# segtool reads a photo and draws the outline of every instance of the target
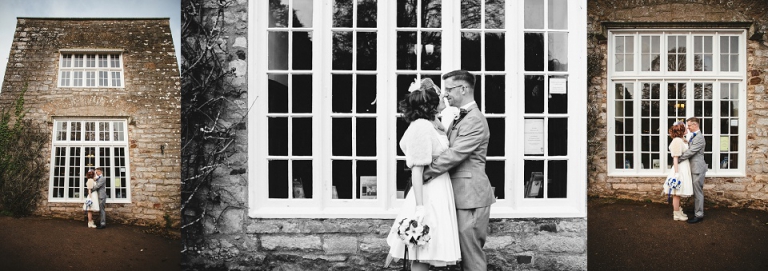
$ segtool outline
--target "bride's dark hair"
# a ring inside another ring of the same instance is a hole
[[[419,90],[408,93],[403,100],[399,101],[399,110],[403,115],[403,119],[409,123],[417,119],[421,118],[429,120],[432,120],[437,113],[437,108],[440,98],[435,89],[436,86],[430,78],[426,78],[421,81],[421,84]]]

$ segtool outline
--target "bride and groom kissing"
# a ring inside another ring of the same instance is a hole
[[[463,270],[487,270],[486,256],[483,249],[487,234],[491,205],[496,201],[485,169],[486,157],[490,134],[486,119],[474,100],[475,77],[467,71],[455,70],[443,75],[444,85],[443,91],[430,79],[417,80],[409,87],[409,92],[398,105],[405,121],[410,123],[399,144],[406,158],[406,165],[411,168],[412,187],[407,196],[387,238],[390,249],[386,265],[393,259],[412,259],[412,270],[428,270],[430,265],[439,267],[460,264]],[[410,246],[397,234],[402,222],[411,218],[421,224],[428,226],[429,242],[422,245]],[[453,111],[448,106],[459,108],[458,112]],[[437,117],[442,110],[442,120]]]

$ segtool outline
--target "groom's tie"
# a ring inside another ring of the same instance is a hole
[[[455,119],[452,125],[452,127],[454,127],[465,117],[468,112],[466,109],[462,108],[460,108],[460,110],[458,118]]]
[[[697,134],[695,131],[689,140],[689,145],[691,143],[693,139]]]

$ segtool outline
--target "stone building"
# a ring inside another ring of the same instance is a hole
[[[46,150],[50,153],[49,167],[41,170],[51,173],[47,187],[35,213],[39,215],[79,219],[83,217],[82,203],[85,195],[85,174],[88,169],[101,167],[107,180],[107,198],[106,208],[108,223],[124,223],[142,225],[179,226],[180,148],[180,87],[179,74],[168,18],[18,18],[0,99],[0,105],[12,104],[26,84],[25,107],[29,112],[26,116],[34,121],[47,124],[50,134],[50,141]]]
[[[704,190],[706,202],[720,205],[768,210],[768,139],[768,107],[766,89],[768,82],[768,44],[765,33],[768,29],[768,4],[762,0],[662,0],[628,1],[597,0],[588,2],[588,47],[590,58],[590,124],[589,192],[590,196],[605,196],[660,201],[667,199],[659,195],[664,177],[669,173],[672,162],[667,149],[670,140],[667,130],[674,121],[696,116],[703,120],[701,127],[707,143],[705,156],[708,166]]]
[[[431,78],[441,86],[440,74],[463,68],[476,74],[476,101],[488,119],[491,135],[486,169],[498,200],[491,208],[490,235],[486,244],[490,270],[586,270],[586,197],[587,193],[586,86],[586,1],[546,0],[512,1],[463,1],[289,0],[216,2],[203,0],[183,2],[184,24],[192,26],[182,36],[184,52],[183,111],[191,113],[205,106],[198,97],[220,100],[221,107],[206,113],[209,119],[185,117],[184,153],[182,201],[191,203],[183,206],[184,265],[191,269],[216,268],[270,270],[381,270],[388,248],[385,238],[399,209],[410,176],[397,143],[408,125],[398,117],[397,105],[415,78]],[[209,163],[186,165],[187,161],[200,159],[202,153],[221,153],[220,159],[211,159]],[[208,182],[194,183],[209,176]]]

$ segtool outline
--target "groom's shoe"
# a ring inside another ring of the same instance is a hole
[[[104,225],[100,225],[95,228],[97,229],[103,229],[107,227]]]
[[[703,221],[705,219],[702,217],[697,217],[699,216],[692,218],[687,221],[690,224],[698,223]]]

